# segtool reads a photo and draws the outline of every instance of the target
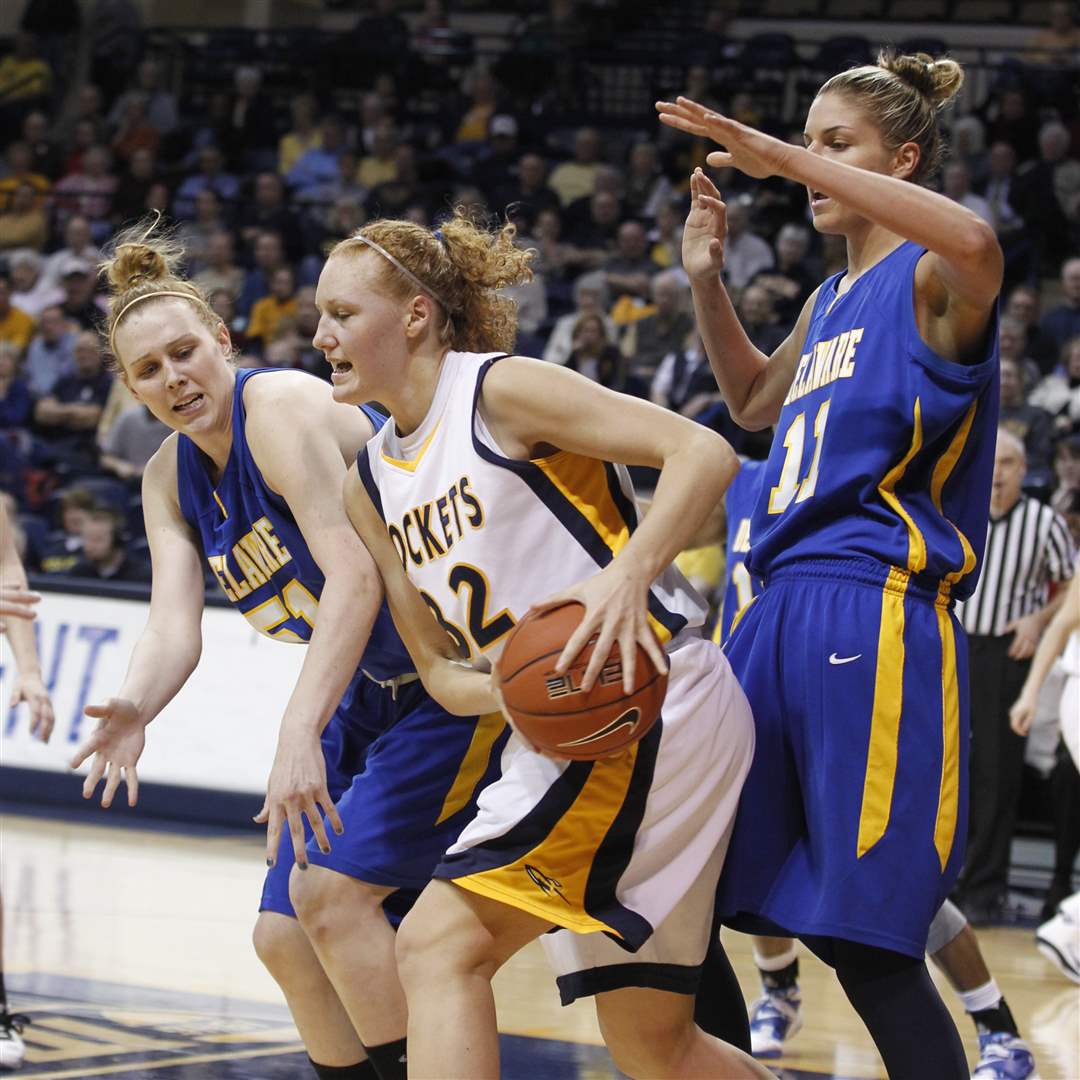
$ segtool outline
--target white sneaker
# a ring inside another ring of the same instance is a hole
[[[771,990],[755,1001],[750,1008],[749,1022],[753,1057],[770,1058],[782,1056],[783,1044],[798,1032],[802,1025],[800,992],[797,986],[786,990]]]
[[[1080,892],[1068,896],[1059,904],[1057,914],[1061,916],[1068,922],[1074,925],[1080,925]]]
[[[1080,923],[1071,921],[1064,911],[1037,928],[1035,938],[1037,948],[1047,959],[1054,963],[1065,976],[1075,982],[1080,984]]]
[[[0,1013],[0,1068],[7,1070],[15,1070],[20,1068],[23,1062],[25,1054],[25,1045],[21,1037],[21,1032],[24,1026],[30,1022],[28,1017],[21,1014],[9,1014],[5,1008]]]

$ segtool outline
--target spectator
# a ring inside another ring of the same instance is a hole
[[[518,122],[513,115],[501,113],[492,116],[487,133],[487,142],[480,147],[472,163],[471,173],[482,186],[483,192],[489,200],[507,190],[513,183],[516,171],[516,165],[520,152],[518,144]]]
[[[112,202],[112,222],[117,226],[143,214],[148,193],[153,184],[160,181],[156,156],[154,152],[146,147],[139,147],[133,151],[124,171],[118,178]]]
[[[70,142],[64,144],[59,148],[63,159],[60,170],[63,177],[82,172],[85,155],[93,147],[103,143],[105,138],[105,130],[91,121],[80,121],[74,128],[73,136]]]
[[[1080,433],[1080,335],[1067,342],[1063,349],[1061,368],[1055,370],[1040,381],[1029,397],[1029,404],[1044,410],[1053,417],[1056,435]]]
[[[970,210],[989,224],[994,225],[993,213],[986,199],[972,191],[972,177],[970,169],[965,162],[957,160],[945,165],[942,176],[942,191],[945,196]]]
[[[1062,259],[1074,253],[1076,249],[1075,224],[1079,210],[1077,201],[1080,197],[1080,163],[1069,155],[1070,136],[1068,130],[1060,121],[1053,120],[1041,125],[1038,134],[1039,159],[1021,165],[1016,178],[1014,200],[1032,234],[1036,252],[1040,258],[1035,267],[1040,272],[1051,267],[1056,270]]]
[[[293,329],[297,339],[297,351],[296,366],[329,381],[331,369],[321,350],[316,349],[312,343],[318,328],[319,312],[315,305],[315,286],[305,286],[298,290],[296,295],[297,309],[293,319]]]
[[[340,200],[347,199],[362,206],[369,197],[369,190],[357,181],[358,159],[354,150],[346,149],[339,154],[337,161],[338,172],[333,180],[310,187],[295,200],[306,208],[307,218],[306,228],[318,234],[327,228],[334,204]],[[305,246],[310,251],[313,245],[309,243]]]
[[[280,175],[285,176],[304,153],[321,147],[321,132],[317,122],[319,106],[318,101],[314,94],[305,92],[293,96],[290,100],[291,128],[278,142],[278,159],[277,168]]]
[[[115,130],[122,125],[130,100],[135,97],[145,98],[145,113],[148,123],[164,136],[174,131],[178,125],[178,112],[176,97],[162,87],[163,82],[161,65],[156,59],[147,58],[140,63],[137,70],[136,84],[116,100],[109,114],[109,124]]]
[[[680,200],[674,199],[659,206],[654,227],[649,231],[650,251],[650,258],[662,269],[682,266],[682,252],[681,248],[684,216]]]
[[[649,390],[649,397],[655,403],[693,419],[701,417],[705,410],[721,401],[721,396],[705,350],[695,332],[690,339],[664,357],[657,368]]]
[[[806,300],[821,279],[819,269],[810,265],[808,257],[810,248],[810,234],[806,226],[788,222],[779,231],[775,242],[776,260],[774,267],[756,272],[749,284],[764,287],[770,294],[777,323],[785,332],[793,328]]]
[[[218,288],[208,292],[204,291],[207,297],[210,308],[218,315],[229,330],[234,350],[239,353],[243,352],[248,344],[243,332],[247,321],[236,313],[236,295],[225,289]]]
[[[83,528],[90,514],[98,509],[97,501],[89,490],[81,486],[72,486],[63,492],[58,500],[60,528],[52,531],[46,538],[39,562],[42,571],[48,573],[67,573],[79,560],[83,546]]]
[[[544,361],[565,365],[574,347],[573,339],[576,326],[581,316],[597,314],[604,322],[606,338],[613,339],[615,331],[615,324],[606,313],[608,302],[607,276],[602,271],[581,275],[574,284],[573,296],[576,307],[574,311],[559,318],[556,322],[543,354]]]
[[[51,180],[56,177],[59,167],[59,157],[57,148],[49,132],[49,119],[45,113],[35,109],[25,117],[22,129],[22,139],[30,149],[32,171]]]
[[[20,376],[19,367],[19,353],[12,343],[0,340],[0,432],[9,429],[26,427],[33,409],[33,402],[29,387],[25,379]]]
[[[65,273],[74,260],[95,267],[101,258],[100,250],[93,244],[89,221],[83,216],[76,214],[67,220],[63,230],[65,246],[47,257],[43,272],[45,283],[51,286],[60,286]]]
[[[1024,761],[1024,740],[1009,729],[1008,712],[1023,685],[1039,638],[1065,595],[1050,601],[1050,586],[1071,578],[1074,554],[1067,525],[1058,513],[1021,493],[1026,469],[1023,444],[1009,429],[999,428],[988,529],[979,583],[971,597],[956,608],[968,638],[970,686],[971,737],[969,762],[971,803],[967,853],[955,896],[975,927],[998,920],[1005,904],[1010,850]]]
[[[1080,434],[1072,434],[1059,439],[1056,444],[1054,458],[1054,468],[1057,485],[1050,500],[1051,507],[1063,515],[1071,514],[1076,494],[1080,493]],[[1071,529],[1075,540],[1080,543],[1080,536]]]
[[[386,117],[376,127],[370,152],[362,156],[357,170],[356,179],[359,184],[371,190],[380,184],[395,179],[397,175],[396,153],[401,141],[397,126],[393,119]]]
[[[546,285],[541,274],[534,272],[530,280],[518,284],[507,286],[500,290],[500,294],[511,298],[516,304],[518,335],[514,349],[520,354],[529,356],[536,355],[543,349],[543,337],[538,337],[542,324],[547,320],[548,312]]]
[[[60,288],[46,284],[43,280],[44,260],[36,251],[24,248],[11,252],[8,258],[12,287],[11,303],[25,312],[35,320],[39,319],[43,310],[62,301],[64,292]]]
[[[84,155],[81,171],[69,174],[55,185],[57,215],[61,221],[74,213],[86,218],[90,225],[91,235],[99,241],[105,240],[111,231],[110,217],[112,208],[112,198],[117,186],[117,180],[111,171],[111,155],[104,146],[92,146]]]
[[[106,120],[103,110],[103,95],[100,87],[92,82],[80,84],[75,94],[74,106],[70,114],[62,118],[53,128],[53,139],[56,147],[73,144],[75,127],[83,121],[89,122],[95,130],[105,130]]]
[[[83,546],[81,556],[69,572],[74,577],[91,578],[96,580],[147,583],[151,581],[151,567],[145,558],[133,556],[127,551],[121,539],[121,519],[114,511],[96,508],[88,513],[82,527]]]
[[[583,314],[575,321],[572,338],[573,348],[566,361],[565,366],[610,389],[622,391],[625,385],[625,360],[609,335],[603,318],[598,314]]]
[[[263,76],[258,67],[243,65],[235,69],[233,80],[233,92],[228,103],[228,110],[223,131],[224,143],[232,166],[239,170],[272,169],[275,159],[276,135],[273,124],[275,107],[262,89]]]
[[[24,371],[33,397],[39,397],[49,392],[59,380],[75,374],[74,345],[75,335],[60,306],[49,306],[41,312],[38,332],[32,339],[27,349],[24,366]]]
[[[482,142],[488,136],[490,123],[497,110],[498,94],[498,86],[494,78],[486,67],[478,66],[466,75],[463,88],[470,101],[468,106],[460,117],[455,129],[454,141],[458,143]],[[516,138],[516,123],[514,134]]]
[[[1010,290],[1003,308],[1003,315],[1022,324],[1025,334],[1024,356],[1032,359],[1043,374],[1052,371],[1058,364],[1060,351],[1056,343],[1045,335],[1039,325],[1040,296],[1037,289],[1029,285],[1019,284]]]
[[[532,265],[534,270],[542,274],[547,282],[549,291],[558,290],[560,296],[565,295],[565,283],[571,275],[576,264],[577,250],[562,240],[563,221],[559,209],[554,206],[539,210],[534,225],[533,234],[523,246],[535,248],[536,256]]]
[[[527,222],[530,230],[535,229],[537,217],[542,210],[549,209],[558,210],[560,206],[559,198],[546,182],[547,168],[543,158],[538,154],[530,152],[519,156],[516,172],[504,186],[494,186],[490,192],[492,207],[501,212],[512,204],[517,204],[520,214]]]
[[[295,162],[286,177],[289,186],[298,197],[305,197],[314,189],[335,181],[338,176],[338,159],[346,149],[344,128],[340,118],[328,113],[321,121],[319,131],[319,143],[305,151]]]
[[[77,336],[74,346],[75,375],[60,378],[48,394],[36,401],[34,419],[62,463],[79,470],[93,467],[97,457],[96,430],[109,394],[112,377],[104,368],[101,342],[97,332],[86,330]]]
[[[1051,481],[1051,463],[1054,432],[1054,424],[1050,415],[1044,410],[1028,403],[1025,398],[1021,369],[1017,362],[1001,356],[1000,425],[1023,442],[1028,473],[1025,483],[1030,488],[1037,490],[1049,488]]]
[[[1080,46],[1080,28],[1074,24],[1072,12],[1069,3],[1059,1],[1051,4],[1049,10],[1049,24],[1034,33],[1030,39],[1028,61],[1033,63],[1062,68],[1075,67],[1075,58]]]
[[[239,231],[244,244],[252,243],[259,232],[269,231],[278,233],[282,238],[287,258],[294,261],[300,258],[302,249],[299,225],[286,197],[284,185],[280,177],[275,172],[261,172],[254,179],[253,198],[245,202],[239,216]]]
[[[268,295],[256,301],[251,309],[251,315],[245,333],[247,338],[263,348],[273,340],[279,323],[283,317],[295,315],[297,307],[295,275],[291,267],[284,265],[274,271],[270,279],[270,291]]]
[[[643,141],[635,143],[630,152],[629,165],[625,185],[624,200],[627,213],[639,218],[654,221],[661,206],[670,201],[673,194],[672,185],[660,168],[657,145],[652,142]]]
[[[996,142],[991,146],[988,156],[988,176],[981,190],[990,208],[991,220],[1000,240],[1004,241],[1023,229],[1023,219],[1012,202],[1013,191],[1017,161],[1015,148],[1007,142]]]
[[[199,152],[199,171],[182,182],[176,193],[174,209],[177,217],[189,219],[195,217],[195,199],[199,192],[208,188],[215,193],[229,212],[236,208],[240,193],[240,182],[233,174],[224,171],[225,159],[220,149],[215,145],[204,145]]]
[[[1061,266],[1060,279],[1063,296],[1063,303],[1045,314],[1039,327],[1045,335],[1054,342],[1058,351],[1068,342],[1080,334],[1080,256],[1075,256],[1065,260]]]
[[[124,116],[111,141],[111,148],[117,160],[123,165],[127,165],[138,150],[148,150],[152,155],[157,152],[161,139],[161,133],[150,121],[147,113],[149,100],[147,95],[137,93],[128,96]]]
[[[615,252],[607,259],[604,268],[607,274],[609,292],[614,296],[627,295],[638,300],[645,300],[649,297],[651,279],[658,269],[649,256],[647,234],[643,225],[637,221],[625,221],[617,228]]]
[[[147,463],[160,446],[170,429],[159,420],[142,404],[123,411],[100,441],[101,454],[100,463],[104,469],[125,480],[140,479]]]
[[[31,108],[45,105],[52,86],[52,73],[46,61],[38,55],[36,41],[32,34],[21,32],[15,35],[13,50],[0,60],[0,115],[8,125],[14,120],[20,120]]]
[[[11,303],[11,282],[10,275],[0,270],[0,342],[6,342],[14,346],[20,355],[24,352],[32,337],[34,325],[33,319],[25,312]]]
[[[738,196],[727,203],[727,232],[723,274],[726,281],[733,290],[739,291],[746,287],[756,274],[773,266],[774,258],[772,250],[766,241],[750,230],[751,200],[749,196]]]
[[[0,214],[0,252],[17,248],[30,249],[38,253],[44,248],[48,234],[48,225],[44,210],[39,206],[35,190],[29,183],[22,182],[15,188],[5,208]]]
[[[1037,155],[1037,141],[1038,119],[1034,114],[1024,91],[1006,86],[993,96],[984,109],[987,139],[991,146],[996,142],[1005,142],[1013,147],[1019,162],[1026,162]]]
[[[27,143],[17,139],[8,146],[5,158],[5,168],[0,179],[0,212],[5,211],[8,207],[16,189],[22,184],[29,184],[35,191],[39,199],[50,190],[51,184],[48,178],[34,171],[32,150]]]
[[[754,346],[767,356],[771,356],[790,332],[777,322],[774,309],[772,294],[762,286],[755,283],[745,289],[737,305],[743,329]]]
[[[981,120],[972,113],[956,119],[953,124],[951,136],[951,156],[966,165],[969,171],[972,185],[978,188],[986,182],[989,166],[985,143],[985,130]]]
[[[659,364],[664,357],[683,348],[694,329],[694,319],[690,312],[689,289],[685,275],[679,270],[667,270],[656,274],[650,281],[650,290],[655,312],[629,324],[622,338],[621,347],[627,361],[629,375],[641,385],[646,387],[652,384]]]
[[[275,271],[286,265],[284,249],[280,235],[269,231],[257,234],[253,247],[253,267],[246,275],[243,288],[236,302],[237,313],[241,316],[248,317],[254,302],[269,294],[271,278]]]
[[[234,236],[227,229],[219,228],[208,235],[205,248],[205,266],[192,280],[206,296],[219,289],[226,290],[234,300],[240,295],[243,288],[245,275],[243,270],[235,264]]]
[[[210,237],[227,229],[220,198],[212,188],[205,188],[197,193],[195,200],[195,213],[194,220],[182,224],[177,232],[177,238],[183,249],[185,262],[190,272],[200,272],[207,263]]]
[[[410,33],[408,25],[397,11],[397,0],[375,0],[374,11],[360,16],[354,26],[350,36],[353,47],[362,53],[373,53],[381,57],[403,55],[410,50]]]
[[[104,312],[98,301],[96,294],[96,266],[79,258],[70,258],[63,268],[61,281],[64,294],[64,299],[61,305],[65,318],[76,323],[85,330],[97,330],[102,323]]]
[[[569,237],[582,244],[587,244],[594,211],[598,195],[608,195],[614,200],[617,210],[613,216],[610,230],[604,233],[604,242],[613,242],[615,229],[625,216],[623,209],[623,196],[624,178],[622,170],[610,165],[603,164],[596,167],[592,194],[574,200],[565,208],[564,217]]]
[[[596,192],[589,200],[588,217],[584,223],[574,227],[568,238],[573,241],[574,246],[571,250],[571,265],[592,269],[602,266],[616,250],[616,239],[622,218],[620,201],[613,192],[602,190]]]
[[[548,185],[556,194],[564,207],[568,207],[574,200],[590,197],[594,193],[597,170],[601,167],[599,161],[601,146],[599,133],[593,128],[584,127],[577,130],[574,141],[573,159],[562,163],[555,167],[548,180]]]
[[[1024,323],[1015,318],[1003,315],[999,323],[999,358],[1013,361],[1020,370],[1024,394],[1034,386],[1039,377],[1039,366],[1027,353],[1027,339]]]

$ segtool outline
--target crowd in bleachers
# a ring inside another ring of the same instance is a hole
[[[518,20],[512,67],[498,57],[454,67],[455,19],[435,0],[408,23],[391,0],[380,0],[346,38],[365,64],[360,93],[342,96],[318,74],[296,69],[291,86],[269,78],[254,56],[208,86],[148,48],[131,5],[107,4],[80,38],[76,13],[41,24],[39,3],[29,0],[20,31],[0,61],[0,487],[17,511],[30,569],[131,581],[149,577],[137,497],[139,475],[166,431],[111,374],[100,328],[104,302],[95,264],[120,225],[157,210],[175,225],[187,253],[187,268],[231,330],[244,364],[303,368],[325,378],[329,370],[310,340],[317,320],[313,287],[328,248],[374,216],[402,216],[433,227],[455,205],[514,220],[520,244],[535,249],[535,280],[514,290],[519,312],[518,351],[571,367],[592,379],[672,408],[720,431],[745,455],[764,456],[771,434],[744,432],[732,423],[698,340],[679,252],[690,170],[704,161],[705,144],[657,125],[650,114],[610,121],[568,104],[585,73],[574,62],[605,27],[610,5],[559,0]],[[1004,64],[988,95],[952,123],[953,156],[940,181],[944,192],[994,223],[1009,262],[1001,332],[1003,415],[1029,447],[1029,487],[1080,522],[1080,133],[1075,81],[1055,75],[1075,55],[1051,42],[1048,65]],[[716,177],[729,205],[725,275],[748,334],[767,353],[783,340],[817,281],[843,265],[844,251],[812,232],[804,192],[780,181],[757,182],[730,171]],[[734,43],[722,8],[685,31],[655,95],[684,92],[799,141],[802,120],[775,112],[767,88],[747,76],[751,61]],[[1063,24],[1049,32],[1076,47],[1077,28]],[[648,36],[649,22],[636,19],[626,33]]]

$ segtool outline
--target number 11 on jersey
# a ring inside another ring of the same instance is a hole
[[[802,502],[813,496],[817,481],[824,435],[831,401],[825,400],[820,406],[814,421],[814,431],[815,447],[810,467],[805,477],[800,482],[799,475],[804,449],[806,422],[806,412],[800,412],[789,425],[783,441],[786,453],[778,484],[771,488],[768,509],[769,514],[782,514],[793,501]]]

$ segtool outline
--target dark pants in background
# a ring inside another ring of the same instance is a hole
[[[1012,733],[1007,716],[1022,687],[1030,666],[1030,660],[1016,661],[1007,656],[1014,635],[997,636],[969,635],[969,654],[971,725],[970,764],[970,822],[966,859],[957,887],[958,898],[973,922],[997,914],[1005,898],[1012,837],[1023,774],[1025,739]]]

